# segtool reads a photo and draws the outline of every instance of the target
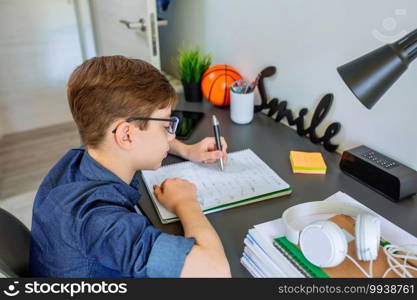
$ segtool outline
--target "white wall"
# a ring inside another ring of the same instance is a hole
[[[66,92],[66,85],[69,75],[75,67],[82,62],[76,19],[73,1],[63,0],[0,0],[0,67],[0,135],[17,132],[64,122],[72,120],[67,101]]]
[[[322,95],[328,92],[334,93],[335,97],[332,109],[320,128],[319,132],[324,132],[326,125],[334,121],[342,122],[342,131],[332,140],[340,144],[342,150],[361,144],[365,144],[397,160],[417,169],[417,136],[416,132],[417,94],[417,62],[411,65],[409,69],[372,110],[368,110],[358,101],[344,84],[336,71],[336,67],[384,44],[381,37],[377,37],[373,31],[386,35],[389,41],[396,40],[395,34],[417,28],[417,1],[413,0],[257,0],[177,0],[172,2],[166,15],[170,26],[160,29],[162,68],[173,73],[174,69],[172,62],[177,53],[177,49],[182,45],[200,45],[203,50],[211,52],[215,63],[227,63],[237,67],[245,77],[252,79],[264,66],[275,65],[278,69],[277,76],[265,80],[268,96],[289,101],[289,108],[296,112],[303,107],[309,108],[309,118]]]

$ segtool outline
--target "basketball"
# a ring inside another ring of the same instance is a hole
[[[204,97],[212,103],[217,106],[226,106],[230,105],[230,87],[233,82],[242,78],[238,71],[233,67],[229,65],[225,64],[220,64],[211,67],[205,71],[202,77],[201,83],[201,87]]]

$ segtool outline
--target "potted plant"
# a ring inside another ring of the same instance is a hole
[[[179,50],[178,64],[179,70],[181,76],[181,80],[184,88],[184,93],[186,101],[193,102],[202,102],[202,92],[200,86],[201,77],[204,72],[208,69],[212,62],[212,58],[210,54],[204,55],[201,54],[199,47],[194,48]]]

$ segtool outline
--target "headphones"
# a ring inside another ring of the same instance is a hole
[[[376,215],[372,214],[365,210],[351,204],[318,201],[299,204],[285,210],[282,216],[286,238],[291,242],[295,244],[299,244],[303,255],[312,263],[320,267],[334,267],[342,263],[348,254],[348,244],[345,234],[341,228],[333,222],[327,220],[314,222],[304,227],[301,231],[292,226],[299,220],[311,215],[324,214],[343,214],[356,218],[355,225],[355,236],[356,254],[358,259],[364,261],[371,261],[377,259],[380,240],[380,220]]]

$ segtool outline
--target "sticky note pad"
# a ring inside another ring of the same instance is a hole
[[[327,167],[325,163],[321,153],[317,152],[308,152],[290,151],[290,159],[292,168],[294,173],[313,174],[326,174]]]

